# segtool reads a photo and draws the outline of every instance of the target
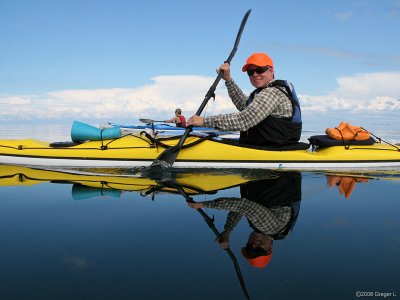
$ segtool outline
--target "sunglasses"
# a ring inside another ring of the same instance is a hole
[[[270,67],[269,66],[265,66],[263,67],[258,67],[254,69],[250,70],[247,70],[247,71],[248,76],[252,76],[255,74],[253,73],[262,74],[267,71]]]
[[[264,249],[260,247],[251,247],[253,246],[249,243],[247,243],[245,247],[248,253],[249,254],[254,257],[263,256],[268,256],[271,252],[272,251],[267,251]]]

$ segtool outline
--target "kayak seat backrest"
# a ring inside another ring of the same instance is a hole
[[[360,141],[356,140],[345,140],[347,141],[333,139],[328,136],[329,135],[314,135],[316,136],[312,136],[308,139],[313,148],[321,148],[334,146],[338,146],[359,145],[371,145],[375,143],[375,139],[371,137],[367,140]]]
[[[56,148],[60,148],[71,147],[81,144],[82,143],[79,143],[71,141],[66,141],[64,142],[54,142],[50,143],[50,147]]]

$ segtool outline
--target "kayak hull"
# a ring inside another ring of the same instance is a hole
[[[207,140],[197,143],[201,137],[189,135],[175,162],[173,168],[221,168],[316,170],[343,169],[395,169],[400,168],[400,151],[395,147],[379,143],[366,146],[352,146],[348,147],[336,146],[320,149],[316,151],[307,150],[273,151],[239,146],[216,140]],[[72,167],[111,167],[148,167],[167,148],[154,146],[151,141],[145,138],[136,136],[125,136],[115,140],[91,141],[68,147],[51,147],[49,143],[33,140],[0,140],[0,164],[7,164],[27,166]],[[179,138],[174,138],[162,141],[166,144],[172,146],[178,142]],[[193,146],[188,145],[195,142]]]

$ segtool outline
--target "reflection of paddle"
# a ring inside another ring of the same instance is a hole
[[[167,149],[152,163],[151,167],[158,166],[171,167],[175,161],[188,135],[192,130],[192,126],[188,126],[177,144]],[[208,91],[202,103],[196,113],[199,117],[206,105],[209,100],[214,97],[214,93],[219,82],[223,76],[223,72],[221,71]],[[225,62],[230,63],[232,59],[235,54],[244,28],[251,10],[248,10],[243,19],[238,32],[235,42],[234,46],[228,58]]]
[[[231,259],[234,265],[236,273],[240,282],[243,291],[247,299],[250,299],[250,297],[247,290],[244,279],[241,272],[238,262],[234,254],[230,248],[229,247],[225,249],[223,249],[227,252]],[[162,182],[163,185],[174,188],[184,197],[187,202],[194,202],[192,198],[187,194],[179,184],[175,183],[171,180],[167,180],[167,181]],[[214,233],[217,237],[221,236],[218,230],[215,226],[214,223],[214,219],[209,217],[201,208],[197,209],[196,209],[201,215],[209,227]]]
[[[242,289],[247,299],[250,299],[250,297],[247,290],[244,279],[241,272],[238,262],[234,254],[230,248],[229,247],[225,249],[224,249],[228,254],[232,261],[234,265],[236,273],[240,282]],[[214,233],[216,237],[220,237],[220,233],[217,229],[214,224],[214,219],[209,217],[203,210],[199,208],[200,209],[196,209],[201,215],[209,227]],[[194,201],[189,197],[185,197],[186,201]]]

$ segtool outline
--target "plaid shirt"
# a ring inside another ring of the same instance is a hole
[[[246,216],[251,222],[255,228],[268,235],[273,235],[281,232],[289,222],[292,214],[292,210],[291,207],[282,207],[268,208],[260,204],[245,198],[234,198],[222,197],[212,201],[208,201],[204,202],[204,207],[222,210],[229,210],[228,216],[224,228],[227,231],[232,231],[243,216]]]
[[[230,98],[239,111],[240,112],[206,117],[204,119],[205,126],[215,128],[221,131],[245,131],[255,126],[265,119],[269,116],[280,118],[291,118],[293,111],[292,104],[290,100],[280,88],[265,88],[255,96],[252,102],[246,107],[246,103],[248,98],[233,80],[225,82]]]

